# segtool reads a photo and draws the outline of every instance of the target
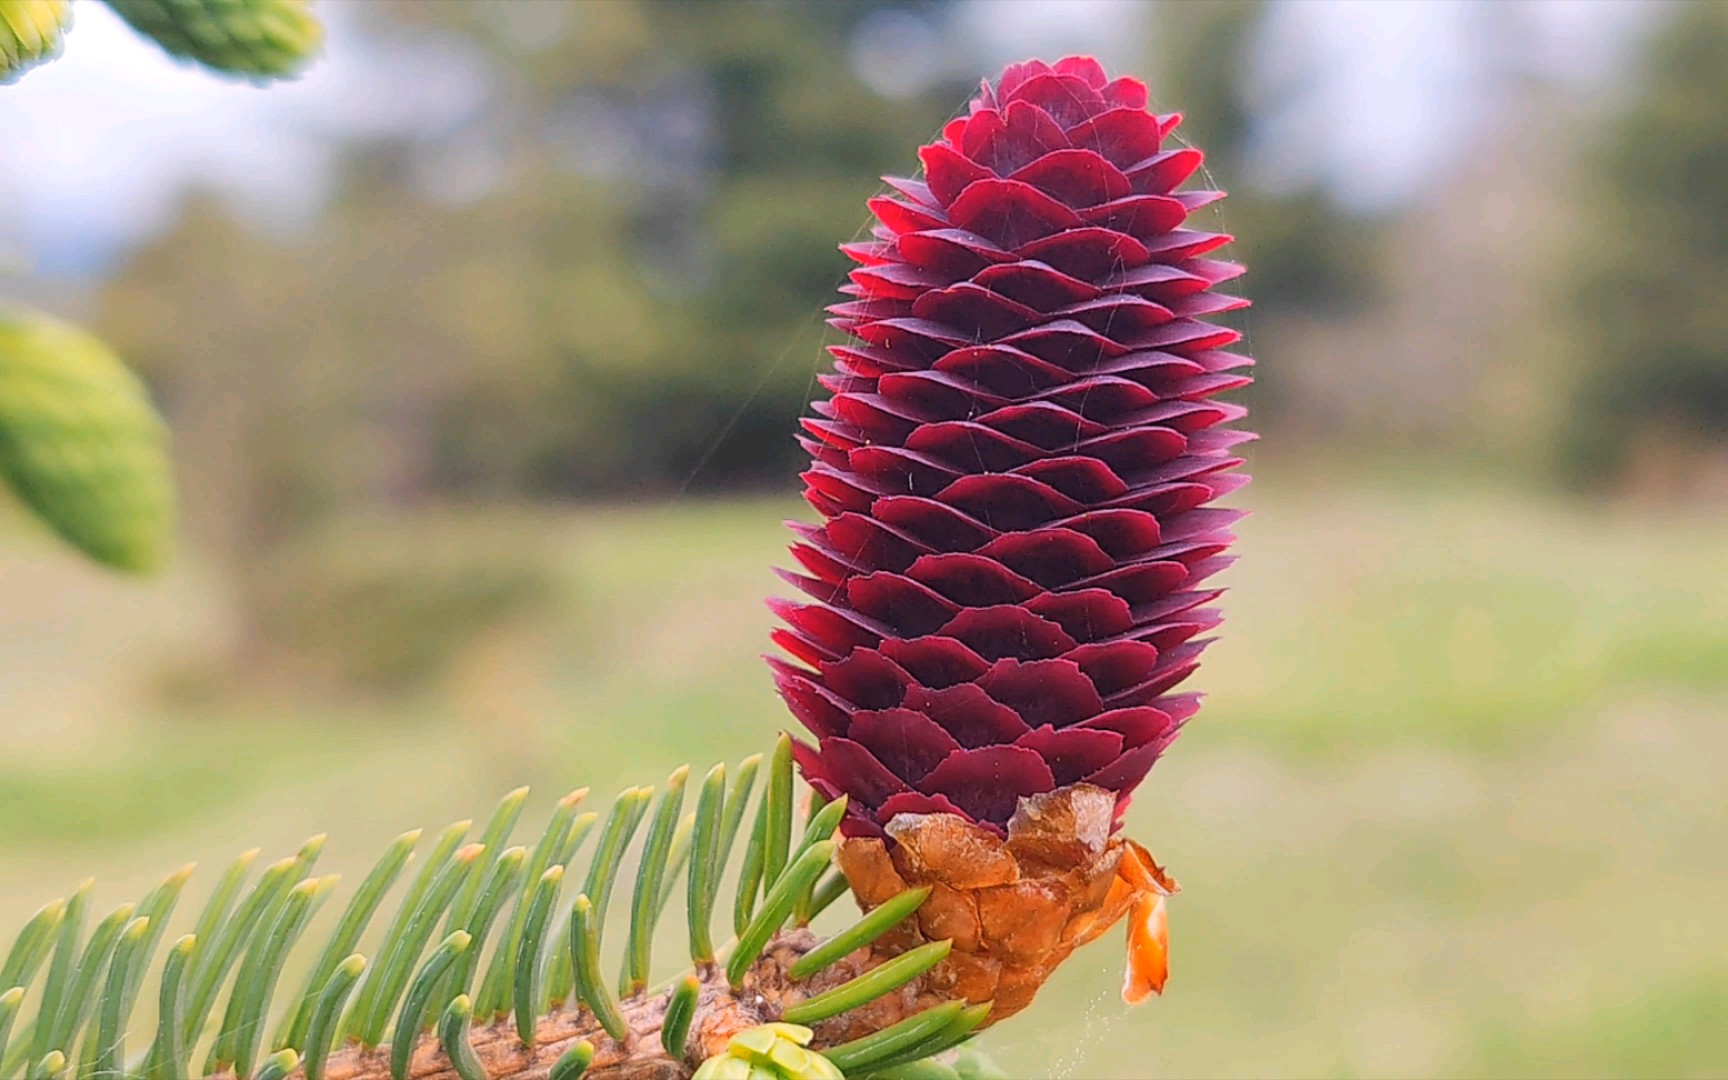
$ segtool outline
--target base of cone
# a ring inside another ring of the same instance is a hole
[[[1154,879],[1146,875],[1142,848],[1111,834],[1116,797],[1106,790],[1081,783],[1021,801],[1004,837],[952,814],[902,814],[887,824],[888,839],[856,837],[843,840],[836,857],[862,907],[868,910],[912,888],[929,886],[931,894],[915,915],[877,943],[874,950],[895,955],[928,941],[952,940],[950,956],[905,993],[917,1000],[885,999],[844,1018],[848,1027],[878,1025],[885,1017],[867,1013],[897,1009],[910,1011],[945,1000],[994,1001],[990,1023],[1024,1010],[1047,979],[1075,949],[1097,938],[1150,891],[1175,892],[1175,884],[1159,872]],[[843,1033],[823,1030],[826,1041],[846,1037]],[[1119,872],[1131,866],[1131,879]]]

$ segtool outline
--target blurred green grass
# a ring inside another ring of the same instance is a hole
[[[1030,1076],[1716,1076],[1728,1071],[1728,869],[1722,767],[1728,754],[1728,554],[1721,517],[1564,502],[1483,480],[1442,483],[1408,469],[1349,476],[1316,468],[1262,477],[1247,493],[1240,566],[1230,571],[1225,632],[1194,683],[1213,697],[1138,798],[1129,826],[1185,883],[1171,918],[1176,966],[1168,997],[1129,1014],[1115,998],[1121,957],[1114,935],[1071,962],[1031,1012],[988,1037],[995,1054]],[[569,787],[592,783],[598,793],[763,748],[784,718],[759,661],[771,620],[760,600],[775,590],[792,501],[737,500],[589,510],[523,521],[559,551],[572,605],[561,617],[497,629],[468,650],[434,688],[411,700],[296,700],[292,688],[171,709],[145,695],[154,665],[226,633],[222,595],[193,565],[147,587],[101,580],[30,535],[0,530],[0,725],[0,918],[6,926],[88,874],[102,874],[98,902],[118,902],[191,855],[211,867],[254,843],[287,850],[308,833],[332,830],[325,868],[355,872],[400,829],[483,813],[504,789],[530,781],[541,809]]]

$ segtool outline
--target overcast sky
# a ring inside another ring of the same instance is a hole
[[[487,91],[484,69],[458,52],[389,54],[362,36],[346,9],[357,0],[321,0],[317,8],[330,28],[328,49],[305,78],[264,91],[178,64],[132,33],[103,6],[81,2],[63,57],[0,89],[0,262],[24,262],[40,273],[74,275],[99,271],[110,257],[167,223],[177,195],[192,181],[218,188],[266,225],[291,226],[317,207],[339,138],[378,132],[437,131],[472,109]],[[1269,137],[1260,158],[1270,172],[1293,179],[1318,178],[1346,205],[1377,211],[1419,197],[1461,147],[1494,118],[1492,88],[1484,85],[1479,16],[1490,0],[1304,0],[1276,7],[1259,64],[1268,90],[1283,107],[1282,138]],[[1096,51],[1108,61],[1129,62],[1148,9],[1122,0],[970,0],[959,17],[988,64],[1032,54]],[[1637,0],[1551,0],[1523,6],[1537,33],[1531,62],[1580,80],[1611,67],[1616,51],[1652,7]],[[1280,76],[1296,77],[1318,71],[1305,92],[1280,99]],[[918,50],[902,34],[889,52],[915,59]]]

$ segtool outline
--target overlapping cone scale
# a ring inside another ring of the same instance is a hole
[[[954,813],[1001,836],[1022,799],[1082,782],[1114,793],[1113,829],[1133,790],[1198,706],[1197,695],[1179,692],[1218,623],[1210,578],[1227,565],[1234,512],[1212,504],[1247,481],[1234,450],[1251,436],[1229,427],[1245,410],[1214,398],[1247,383],[1248,358],[1230,350],[1241,335],[1210,320],[1246,302],[1214,290],[1242,269],[1212,256],[1230,237],[1183,224],[1221,193],[1180,188],[1201,166],[1201,154],[1170,139],[1180,117],[1149,112],[1144,84],[1108,78],[1095,60],[1012,65],[921,151],[921,179],[888,179],[892,192],[874,200],[872,239],[843,248],[858,264],[830,321],[848,337],[800,438],[814,459],[804,478],[821,526],[794,525],[799,572],[784,575],[810,599],[775,603],[785,625],[774,634],[792,660],[772,659],[779,691],[814,739],[796,748],[804,776],[827,796],[849,795],[846,835],[882,837],[896,814]]]

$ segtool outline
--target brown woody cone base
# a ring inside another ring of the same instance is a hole
[[[830,1045],[876,1030],[918,1009],[961,997],[973,1004],[992,1000],[991,1024],[1025,1009],[1043,983],[1074,950],[1099,936],[1126,913],[1134,895],[1115,884],[1126,841],[1110,836],[1116,797],[1101,788],[1079,784],[1023,800],[1004,837],[952,814],[898,815],[886,826],[893,848],[876,838],[846,838],[837,850],[837,859],[863,909],[869,910],[911,887],[929,886],[933,891],[916,914],[876,943],[877,952],[894,956],[927,941],[952,939],[952,951],[941,964],[914,985],[817,1028],[819,1040]]]

